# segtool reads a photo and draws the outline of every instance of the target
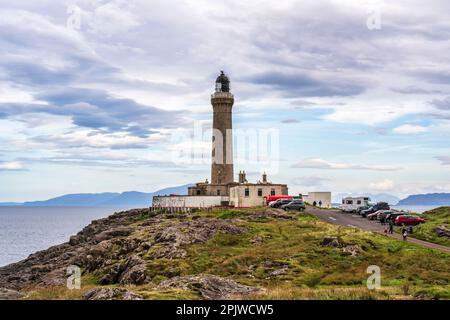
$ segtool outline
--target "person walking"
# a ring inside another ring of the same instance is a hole
[[[319,203],[319,207],[322,207],[322,201],[320,199]]]
[[[313,203],[314,208],[315,207],[317,206],[317,202],[315,200]]]
[[[393,234],[394,224],[391,218],[389,221],[389,234]]]
[[[408,231],[403,223],[402,232],[402,236],[404,241],[407,241]]]

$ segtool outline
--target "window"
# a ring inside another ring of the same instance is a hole
[[[262,197],[263,191],[260,187],[258,190],[258,196],[261,197]]]
[[[220,196],[221,194],[221,190],[219,189],[217,189],[217,195]]]
[[[245,197],[249,197],[250,196],[250,192],[249,188],[246,188],[245,191]]]
[[[271,189],[271,195],[274,196],[275,196],[275,189]]]
[[[201,192],[198,188],[197,191],[197,195],[200,195]]]
[[[353,200],[347,200],[347,204],[351,205],[352,203],[353,205]]]
[[[357,200],[357,204],[360,205],[361,204],[361,200]]]

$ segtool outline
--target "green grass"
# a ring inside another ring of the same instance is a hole
[[[414,227],[413,234],[409,235],[412,237],[423,240],[450,247],[450,238],[444,237],[440,237],[435,233],[434,229],[439,226],[443,225],[450,229],[450,207],[440,207],[423,213],[422,218],[426,219],[426,223],[422,224],[418,226]]]

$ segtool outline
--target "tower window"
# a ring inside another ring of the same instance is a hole
[[[245,191],[245,197],[249,197],[250,196],[250,192],[249,188],[246,188]]]
[[[271,194],[273,197],[276,193],[275,194],[275,189],[271,189]]]
[[[262,197],[263,191],[260,187],[258,190],[258,196],[261,197]]]
[[[221,190],[219,189],[217,189],[217,195],[220,196],[221,194]]]

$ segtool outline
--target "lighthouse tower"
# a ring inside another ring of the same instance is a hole
[[[211,101],[213,108],[213,126],[212,149],[212,157],[211,180],[211,184],[224,185],[234,182],[233,165],[233,147],[232,124],[232,109],[234,102],[234,97],[230,91],[230,82],[228,77],[227,77],[222,70],[216,81],[214,94],[211,97]]]

